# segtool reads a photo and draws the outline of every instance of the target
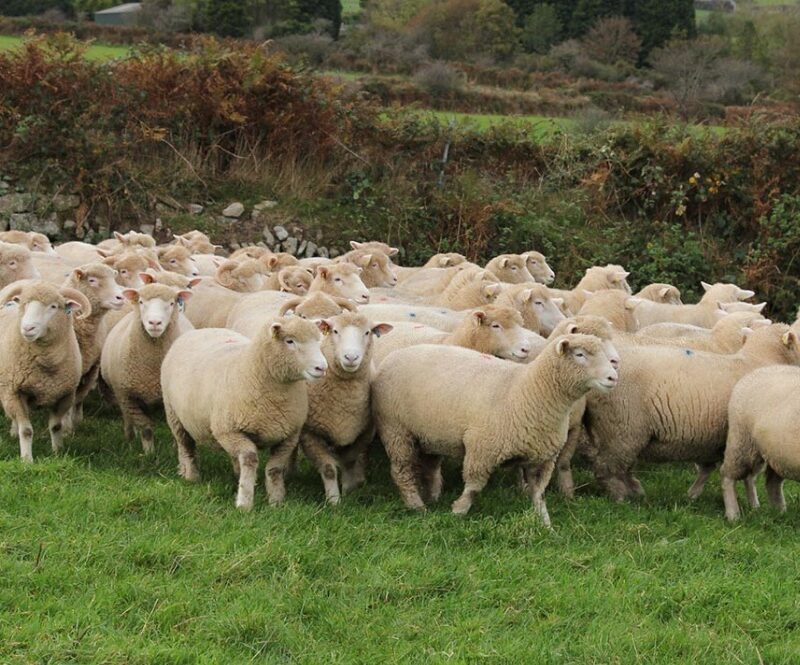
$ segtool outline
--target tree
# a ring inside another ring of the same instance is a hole
[[[579,0],[568,25],[568,31],[571,36],[579,37],[584,35],[601,18],[614,15],[622,15],[624,11],[623,0]]]
[[[323,19],[329,22],[331,26],[331,36],[336,39],[339,35],[342,17],[342,6],[340,0],[297,0],[297,20],[302,23],[312,24],[317,19]]]
[[[641,40],[634,31],[631,21],[627,18],[618,16],[600,19],[588,32],[583,41],[587,53],[596,60],[605,64],[614,65],[621,62],[634,64],[638,59],[641,47]]]
[[[509,57],[517,47],[519,31],[515,24],[516,18],[510,7],[500,0],[446,0],[425,7],[409,22],[408,29],[415,40],[426,47],[434,58],[447,60],[472,59],[481,55],[502,59]]]
[[[42,14],[53,9],[61,11],[68,16],[74,15],[74,8],[72,0],[0,0],[0,15],[13,16],[36,15]]]
[[[687,38],[694,37],[696,33],[695,18],[693,0],[626,0],[626,9],[625,14],[633,23],[635,30],[642,40],[642,51],[643,57],[655,48],[659,47],[678,36]]]
[[[240,37],[244,36],[251,24],[247,11],[242,2],[238,0],[209,0],[206,13],[208,26],[211,31],[223,37]]]
[[[537,53],[546,53],[560,39],[563,29],[563,25],[558,16],[555,6],[551,4],[538,4],[525,19],[520,41],[525,51]]]

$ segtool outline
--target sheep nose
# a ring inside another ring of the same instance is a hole
[[[351,363],[355,363],[360,357],[360,354],[345,354],[344,356],[347,361]]]
[[[319,364],[314,367],[315,371],[321,374],[324,373],[327,369],[327,365],[325,364]]]
[[[25,333],[28,333],[35,332],[37,328],[37,324],[27,324],[29,325],[25,325],[23,329]]]
[[[368,303],[370,298],[369,294],[365,294],[360,297],[360,301],[363,303]]]
[[[162,325],[162,321],[160,320],[148,320],[148,324],[153,327],[158,327]]]
[[[619,368],[620,360],[617,358],[612,358],[611,360],[610,358],[610,363],[615,370]]]

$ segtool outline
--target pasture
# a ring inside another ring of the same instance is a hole
[[[124,57],[128,54],[130,49],[124,46],[120,46],[97,44],[92,44],[88,49],[86,53],[86,57],[91,60],[107,60]],[[25,38],[14,36],[0,35],[0,51],[6,50],[17,49],[22,46]]]
[[[646,467],[640,474],[649,498],[619,506],[600,496],[588,472],[578,471],[578,499],[568,503],[551,490],[548,501],[555,531],[544,531],[508,472],[497,473],[466,519],[451,515],[448,506],[460,490],[457,471],[448,468],[443,502],[422,516],[405,511],[391,482],[383,451],[374,451],[367,485],[334,508],[324,506],[321,480],[305,461],[289,481],[287,502],[278,509],[267,508],[262,485],[257,488],[255,511],[244,515],[233,508],[235,481],[226,455],[204,448],[199,459],[203,481],[192,486],[177,478],[175,454],[165,425],[157,427],[157,457],[145,459],[138,444],[125,443],[118,415],[95,399],[87,407],[87,418],[61,458],[51,456],[42,420],[38,420],[34,466],[23,465],[3,421],[0,471],[0,662],[18,663],[375,662],[556,662],[564,663],[795,662],[800,644],[797,595],[791,591],[800,581],[796,540],[799,496],[795,485],[787,483],[788,515],[763,508],[732,527],[724,521],[717,478],[694,505],[684,495],[694,475],[688,467]]]

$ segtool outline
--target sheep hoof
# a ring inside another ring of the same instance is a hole
[[[237,499],[236,506],[237,509],[243,512],[248,512],[252,510],[253,504],[252,500],[248,502],[241,502]]]
[[[336,506],[340,504],[341,498],[339,495],[331,495],[326,497],[326,502],[327,504],[332,506]]]
[[[452,512],[457,515],[466,515],[469,511],[471,507],[471,504],[458,500],[453,503],[452,508]]]

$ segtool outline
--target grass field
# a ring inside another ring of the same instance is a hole
[[[191,486],[176,477],[175,458],[164,426],[159,427],[157,458],[143,459],[137,446],[125,444],[115,415],[95,402],[63,458],[51,457],[44,437],[38,436],[33,467],[20,464],[3,422],[0,461],[0,663],[299,663],[449,662],[544,663],[795,663],[800,649],[800,626],[797,490],[788,486],[789,513],[781,516],[766,508],[731,527],[723,520],[718,481],[693,505],[684,496],[693,474],[682,468],[645,468],[640,475],[651,497],[639,503],[617,506],[598,495],[590,483],[571,504],[552,494],[548,501],[555,531],[544,532],[506,471],[497,475],[466,518],[455,518],[447,509],[459,490],[456,471],[447,471],[445,501],[425,515],[408,514],[399,503],[381,453],[375,453],[369,483],[334,509],[323,506],[321,480],[305,463],[289,482],[287,504],[274,510],[266,506],[259,486],[253,513],[240,515],[233,507],[234,481],[226,456],[208,449],[201,454],[202,483]]]
[[[130,49],[124,46],[117,46],[94,44],[87,49],[86,58],[94,60],[105,60],[123,57],[127,55]],[[0,51],[5,50],[19,48],[24,41],[22,37],[0,35]]]

